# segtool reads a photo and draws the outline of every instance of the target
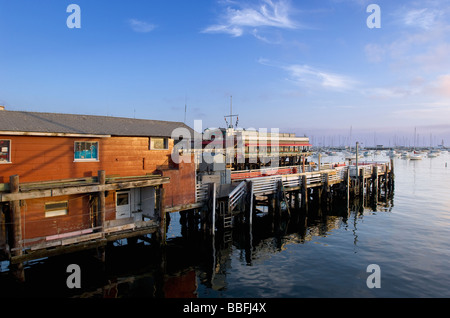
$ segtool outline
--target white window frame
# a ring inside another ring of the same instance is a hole
[[[100,148],[99,150],[100,145],[99,141],[74,141],[74,162],[99,162]],[[75,158],[76,150],[76,143],[96,143],[97,145],[97,158]]]
[[[149,137],[149,150],[168,150],[169,148],[169,138],[165,137]],[[153,148],[152,145],[152,140],[154,139],[163,139],[164,148]]]
[[[57,202],[47,202],[44,204],[45,216],[46,218],[50,217],[63,216],[68,215],[69,211],[69,202],[67,201],[59,201]],[[66,208],[56,209],[47,209],[47,204],[57,204],[60,203],[66,203]]]
[[[0,164],[11,164],[12,162],[11,157],[12,153],[11,148],[12,150],[12,140],[10,139],[0,139],[0,140],[5,141],[9,141],[8,153],[8,157],[9,161],[0,161]]]

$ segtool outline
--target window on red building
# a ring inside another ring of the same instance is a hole
[[[11,141],[9,140],[0,140],[0,164],[3,163],[10,163],[11,161]]]
[[[99,157],[98,156],[98,142],[77,141],[75,142],[75,146],[74,157],[75,161],[97,161]]]

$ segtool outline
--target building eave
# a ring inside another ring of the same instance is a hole
[[[96,138],[108,138],[112,136],[110,135],[96,134],[79,134],[71,133],[49,132],[37,132],[15,131],[0,131],[0,135],[3,136],[31,136],[52,137],[75,137]]]

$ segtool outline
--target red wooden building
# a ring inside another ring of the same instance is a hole
[[[13,262],[21,262],[28,259],[72,249],[102,245],[110,241],[137,235],[158,232],[163,229],[165,212],[188,208],[195,203],[195,163],[174,164],[170,159],[175,140],[171,138],[174,128],[184,128],[193,133],[192,129],[178,122],[99,116],[0,110],[0,250]]]

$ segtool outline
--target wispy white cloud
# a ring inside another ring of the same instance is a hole
[[[445,41],[441,41],[443,42],[433,44],[426,48],[425,52],[414,56],[414,62],[418,65],[420,65],[422,70],[428,72],[441,72],[444,70],[450,70],[450,58],[449,60],[450,52],[450,43],[445,43]]]
[[[361,91],[364,95],[373,100],[388,100],[399,99],[414,95],[420,92],[420,88],[416,90],[406,85],[407,86],[392,86],[380,87],[366,88]]]
[[[331,2],[340,4],[344,4],[348,3],[357,5],[358,6],[366,8],[368,4],[373,3],[373,0],[331,0]]]
[[[305,64],[293,64],[283,65],[279,63],[273,62],[267,59],[261,58],[257,61],[261,64],[268,66],[277,67],[287,72],[289,80],[293,82],[298,86],[310,89],[315,88],[339,91],[343,91],[355,89],[358,85],[358,81],[349,76],[316,68]]]
[[[367,58],[369,62],[374,63],[382,62],[385,58],[386,50],[385,48],[375,43],[370,43],[366,45],[365,44],[364,50]]]
[[[129,19],[128,22],[133,31],[141,33],[147,33],[152,31],[157,27],[153,24],[151,24],[147,22],[135,19]]]
[[[440,98],[449,100],[450,98],[450,74],[444,74],[439,76],[433,81],[425,88],[425,92],[440,97]]]
[[[428,101],[431,100],[445,102],[447,106],[450,101],[450,73],[445,73],[434,76],[432,76],[426,79],[419,76],[408,81],[405,78],[405,83],[402,85],[390,85],[366,88],[362,89],[361,93],[373,100],[388,100],[395,101],[403,100],[408,97],[412,100],[424,99]]]
[[[323,88],[337,90],[348,90],[354,88],[357,82],[351,78],[345,75],[335,73],[322,70],[312,67],[308,65],[302,65],[295,64],[283,67],[289,74],[292,80],[302,86],[311,86],[309,87],[319,86]]]
[[[408,120],[413,121],[417,121],[423,124],[431,124],[435,125],[444,124],[448,124],[448,121],[446,119],[450,117],[450,103],[442,102],[421,102],[413,104],[404,105],[402,109],[395,109],[391,112],[391,116],[395,119]]]
[[[416,27],[427,30],[431,28],[436,24],[438,19],[441,15],[441,11],[435,9],[425,8],[420,9],[413,9],[406,12],[403,17],[403,21],[406,26],[411,26]]]
[[[300,27],[290,18],[289,13],[292,9],[289,2],[285,0],[273,1],[275,0],[262,0],[257,4],[250,4],[239,2],[226,2],[228,6],[220,18],[218,23],[207,27],[201,32],[206,33],[226,33],[236,37],[241,36],[247,32],[253,34],[261,39],[265,39],[257,33],[259,28],[268,27],[286,29],[294,29]],[[233,5],[236,7],[229,6]]]

